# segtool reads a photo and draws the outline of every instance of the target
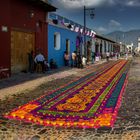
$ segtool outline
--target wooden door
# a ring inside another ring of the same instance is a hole
[[[28,71],[28,53],[32,51],[33,50],[34,52],[35,41],[35,37],[34,33],[26,32],[17,31],[13,30],[11,33],[11,72],[14,73],[20,72],[23,71]]]
[[[70,53],[70,40],[68,39],[66,39],[66,51],[69,55]]]

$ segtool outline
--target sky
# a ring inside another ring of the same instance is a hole
[[[96,8],[94,10],[94,18],[91,19],[90,15],[89,10],[86,10],[86,26],[91,29],[92,29],[98,33],[101,34],[107,34],[114,31],[127,31],[135,29],[140,29],[140,15],[139,17],[140,9],[140,0],[50,0],[53,6],[57,7],[58,8],[56,12],[56,14],[58,14],[76,22],[82,25],[84,25],[84,6],[86,6],[86,9],[92,8]]]

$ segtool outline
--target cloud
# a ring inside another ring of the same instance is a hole
[[[57,4],[58,2],[59,6],[66,8],[79,8],[85,6],[83,5],[90,7],[91,6],[98,7],[102,5],[106,6],[104,5],[107,4],[105,5],[110,5],[114,4],[114,0],[57,0]],[[56,1],[54,0],[54,3],[56,3]]]
[[[133,7],[131,6],[136,7],[140,6],[140,1],[138,0],[122,0],[124,1],[120,0],[114,0],[116,4],[123,5],[124,6],[131,7]]]
[[[122,26],[121,23],[118,22],[118,21],[111,19],[107,25],[106,26],[102,26],[98,27],[95,28],[97,33],[100,34],[104,34],[114,31],[118,30],[122,30]]]
[[[120,27],[122,25],[120,23],[112,19],[111,21],[110,19],[109,26],[110,27]]]
[[[101,26],[101,27],[96,28],[96,31],[100,34],[102,34],[106,32],[108,30],[106,28]]]
[[[53,1],[51,2],[56,4],[57,2],[58,7],[59,7],[63,8],[62,7],[66,9],[68,8],[72,9],[71,8],[75,9],[73,8],[79,8],[84,6],[84,5],[88,7],[89,5],[89,7],[94,6],[94,7],[111,6],[120,5],[129,7],[127,6],[140,6],[140,0],[51,0]]]
[[[134,1],[130,0],[127,4],[126,2],[126,5],[131,6],[140,6],[140,1],[136,0],[132,0]]]
[[[108,24],[108,29],[109,31],[122,30],[122,27],[121,23],[118,22],[118,21],[111,19]]]

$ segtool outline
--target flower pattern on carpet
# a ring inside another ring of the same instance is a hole
[[[28,122],[32,122],[37,124],[49,126],[64,127],[69,127],[92,128],[96,128],[104,126],[113,127],[117,116],[118,110],[120,106],[123,93],[127,83],[129,63],[129,61],[125,60],[120,60],[105,67],[102,67],[100,70],[88,73],[87,75],[73,82],[68,84],[65,86],[51,92],[25,105],[21,106],[6,114],[5,117],[10,119],[14,119],[23,120]]]

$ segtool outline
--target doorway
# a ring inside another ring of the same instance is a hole
[[[69,55],[70,53],[70,40],[68,39],[66,39],[66,53],[67,51]]]
[[[30,32],[25,32],[13,30],[11,32],[11,72],[14,73],[15,73],[23,71],[28,71],[28,53],[32,51],[33,50],[34,52],[35,40],[35,34]]]

